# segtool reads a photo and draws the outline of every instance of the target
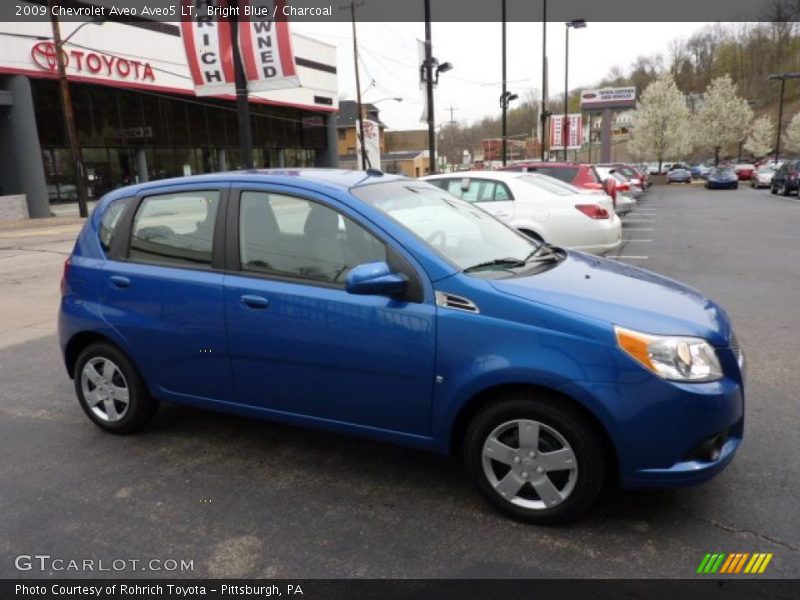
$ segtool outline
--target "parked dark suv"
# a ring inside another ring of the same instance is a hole
[[[788,196],[793,191],[797,192],[800,186],[800,159],[792,159],[784,161],[781,167],[774,174],[771,185],[771,193],[776,194],[780,192],[781,195]]]

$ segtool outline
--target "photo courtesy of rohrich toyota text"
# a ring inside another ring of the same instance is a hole
[[[4,0],[0,10],[0,600],[305,598],[310,600],[753,599],[800,598],[800,390],[798,310],[800,276],[800,0],[731,0],[727,2],[603,0]]]

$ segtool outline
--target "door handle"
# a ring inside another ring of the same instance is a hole
[[[126,288],[130,286],[130,279],[126,277],[118,275],[114,275],[110,277],[110,279],[113,285],[118,288]]]
[[[240,299],[241,303],[250,308],[255,309],[264,309],[268,307],[269,301],[268,299],[262,296],[254,295],[242,295]]]

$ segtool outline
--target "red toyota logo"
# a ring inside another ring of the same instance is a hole
[[[34,62],[40,67],[47,70],[55,71],[57,68],[56,48],[54,43],[49,41],[42,41],[34,45],[31,50],[31,56]],[[66,65],[67,60],[66,53],[62,52],[62,59]]]

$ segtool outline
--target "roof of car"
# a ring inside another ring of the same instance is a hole
[[[506,168],[516,168],[523,167],[527,168],[546,167],[569,168],[592,166],[588,163],[570,162],[559,162],[537,161],[533,161],[531,162],[521,162],[507,165]]]
[[[431,180],[447,178],[454,179],[460,179],[479,178],[490,179],[509,180],[519,178],[522,173],[513,171],[461,171],[463,172],[443,173],[428,176],[421,178],[424,180]]]
[[[119,197],[134,195],[145,190],[167,186],[225,182],[229,181],[259,183],[271,183],[333,189],[341,191],[360,186],[383,182],[409,179],[403,176],[387,174],[374,170],[361,171],[337,169],[327,169],[285,168],[283,169],[257,169],[212,173],[151,181],[114,190],[109,196]]]

